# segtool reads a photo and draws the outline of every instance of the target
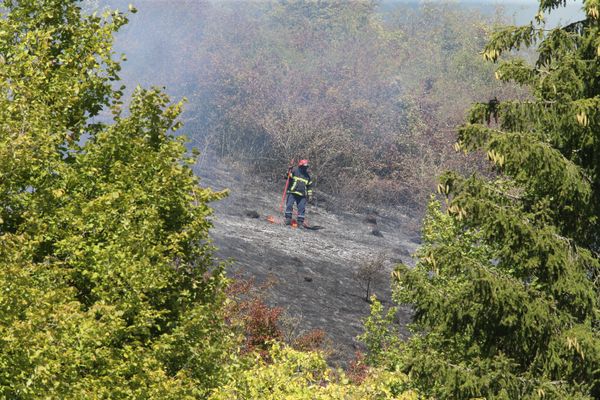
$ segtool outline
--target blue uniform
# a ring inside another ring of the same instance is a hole
[[[312,181],[306,167],[295,167],[287,174],[290,181],[287,192],[286,207],[285,213],[286,225],[291,222],[294,202],[297,204],[298,214],[297,221],[299,225],[303,224],[305,217],[305,213],[307,198],[312,196]]]

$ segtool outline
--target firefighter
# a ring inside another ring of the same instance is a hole
[[[285,225],[291,225],[292,215],[294,201],[297,205],[298,214],[297,219],[298,227],[303,228],[307,227],[304,223],[306,205],[307,201],[312,201],[312,182],[308,172],[309,162],[306,158],[299,161],[297,168],[291,167],[288,170],[287,179],[289,179],[286,204],[285,217]]]

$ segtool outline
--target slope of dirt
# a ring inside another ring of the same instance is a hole
[[[409,228],[415,223],[408,217],[392,210],[372,210],[370,221],[366,220],[367,215],[344,212],[335,213],[310,205],[307,209],[307,221],[318,230],[293,229],[282,224],[279,209],[282,188],[268,187],[231,166],[205,157],[196,169],[202,185],[218,190],[228,188],[231,194],[225,199],[214,203],[215,214],[211,233],[219,258],[232,261],[229,273],[254,278],[258,284],[272,279],[273,284],[267,291],[270,305],[283,307],[288,317],[288,330],[295,329],[297,334],[316,328],[324,330],[333,345],[334,352],[330,358],[332,364],[345,365],[360,346],[355,337],[362,333],[362,320],[369,314],[369,305],[364,299],[365,291],[352,276],[357,268],[381,254],[385,254],[386,278],[373,289],[382,302],[389,304],[391,295],[389,277],[395,263],[412,261],[410,256],[418,246],[418,235]],[[409,309],[402,309],[397,315],[401,333],[409,319]],[[270,215],[275,216],[280,223],[271,224],[265,218]],[[373,235],[373,229],[380,230],[381,236]]]

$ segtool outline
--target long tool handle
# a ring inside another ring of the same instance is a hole
[[[288,167],[286,183],[283,191],[282,198],[280,206],[280,213],[283,213],[283,208],[285,201],[286,193],[288,188],[290,177],[290,170]],[[294,159],[292,159],[290,163],[290,165],[293,165]]]
[[[283,207],[285,202],[285,198],[287,190],[289,183],[289,172],[288,174],[288,178],[287,178],[285,186],[283,191],[282,198],[280,206],[280,212],[283,212]]]

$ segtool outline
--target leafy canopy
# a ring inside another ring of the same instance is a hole
[[[114,11],[101,16],[84,14],[75,0],[4,0],[0,24],[0,235],[0,398],[177,398],[206,396],[210,388],[218,385],[233,339],[223,332],[221,268],[212,264],[208,235],[210,210],[206,203],[222,196],[197,186],[182,139],[173,137],[182,103],[174,104],[159,90],[136,90],[126,111],[120,101],[122,87],[115,90],[114,81],[118,81],[119,63],[113,59],[113,34],[127,22],[127,15]],[[103,109],[111,112],[113,123],[107,124],[94,119]]]

